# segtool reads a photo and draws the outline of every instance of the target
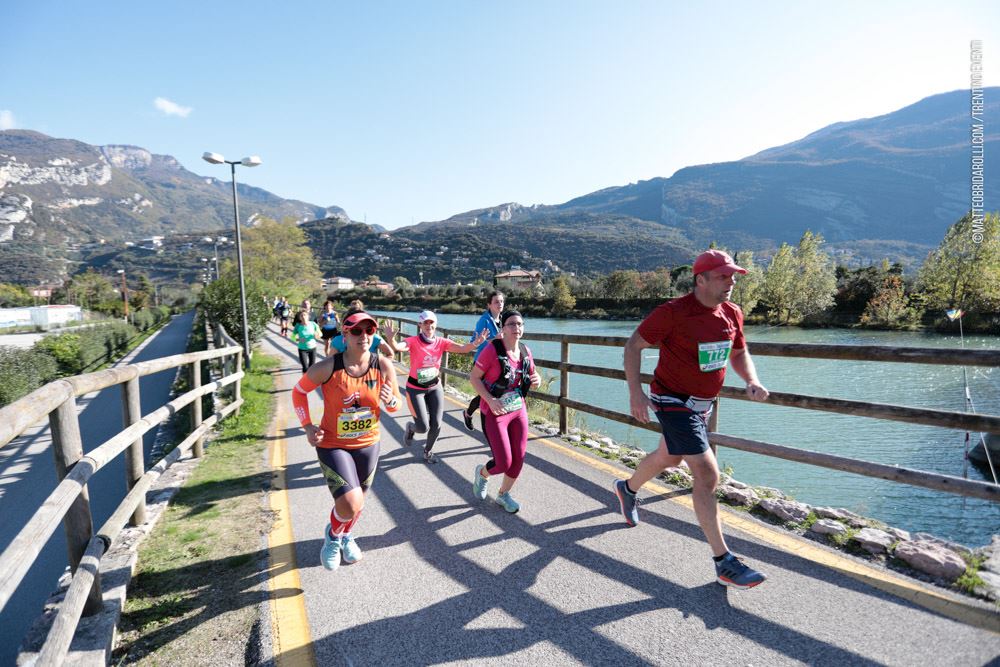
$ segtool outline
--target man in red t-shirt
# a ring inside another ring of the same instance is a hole
[[[707,419],[724,380],[727,363],[746,383],[746,393],[752,400],[765,401],[769,392],[760,384],[743,335],[743,314],[739,307],[729,301],[738,274],[746,274],[724,251],[710,250],[698,255],[693,266],[694,292],[658,306],[638,327],[625,345],[624,366],[629,390],[631,415],[639,421],[650,421],[649,408],[654,409],[663,433],[658,449],[643,459],[630,479],[617,481],[614,488],[626,523],[632,527],[639,522],[636,493],[642,485],[667,468],[686,462],[693,476],[692,498],[696,515],[713,553],[718,583],[739,588],[750,588],[764,581],[766,576],[750,568],[729,552],[722,534],[715,492],[719,479],[718,464],[707,437]],[[641,350],[659,346],[659,358],[648,398],[640,381]]]

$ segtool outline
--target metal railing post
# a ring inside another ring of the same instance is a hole
[[[138,377],[122,383],[122,403],[124,428],[127,428],[141,419],[140,389]],[[145,472],[143,437],[138,437],[125,452],[126,486],[127,491],[131,490]],[[146,522],[146,512],[145,499],[141,499],[132,515],[132,523],[137,526]]]
[[[191,430],[192,432],[202,424],[203,418],[202,396],[192,401],[192,419]],[[196,360],[191,363],[190,369],[192,390],[196,390],[202,386],[201,367],[200,360]],[[192,455],[196,458],[201,458],[204,454],[204,437],[199,437],[195,442],[192,449]]]
[[[71,396],[49,415],[53,444],[53,451],[58,479],[61,481],[83,456],[82,440],[77,415],[76,398]],[[75,574],[89,542],[93,535],[93,528],[88,489],[85,485],[63,518],[63,522],[67,543],[67,553],[71,569]],[[99,573],[97,573],[83,612],[85,616],[93,615],[101,610],[103,605]]]
[[[569,375],[567,365],[570,360],[570,345],[568,341],[562,340],[560,345],[561,349],[560,361],[561,363],[560,371],[559,412],[559,429],[561,435],[567,435],[569,431],[568,418],[568,408],[565,403],[568,396]]]

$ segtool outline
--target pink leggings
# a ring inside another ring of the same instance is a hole
[[[527,410],[523,409],[497,417],[487,407],[484,411],[485,423],[485,432],[493,457],[487,464],[486,471],[491,475],[504,474],[516,480],[523,466],[527,446],[528,426]]]

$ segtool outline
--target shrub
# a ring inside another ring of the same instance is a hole
[[[0,406],[6,406],[55,378],[57,374],[57,364],[53,357],[33,349],[23,349],[12,347],[0,347]]]
[[[33,349],[52,358],[57,366],[59,376],[70,376],[94,370],[97,366],[114,358],[115,354],[124,350],[137,333],[131,325],[121,321],[117,321],[89,328],[83,333],[69,333],[47,336],[36,343]]]

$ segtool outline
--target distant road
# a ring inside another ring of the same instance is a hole
[[[56,485],[48,423],[35,428],[0,450],[0,550],[6,547]],[[61,529],[53,535],[15,594],[0,614],[0,665],[13,665],[22,638],[36,618],[67,564],[64,535]],[[120,389],[113,387],[78,399],[81,407],[80,422],[85,451],[91,450],[122,430]],[[134,363],[185,352],[194,317],[192,310],[175,318],[122,363]],[[98,526],[109,517],[124,495],[124,464],[121,456],[95,475],[89,486],[94,521]],[[175,375],[174,369],[140,379],[142,413],[147,414],[167,402]],[[150,464],[148,456],[155,440],[155,429],[144,437],[147,469]],[[111,494],[99,491],[107,485]]]
[[[47,334],[41,333],[24,333],[22,334],[14,334],[0,335],[0,347],[7,346],[22,348],[28,348]]]

